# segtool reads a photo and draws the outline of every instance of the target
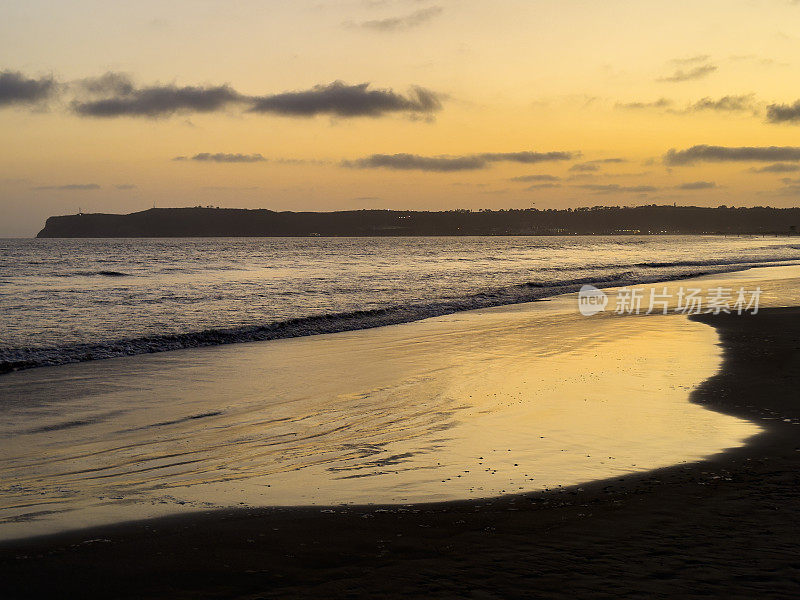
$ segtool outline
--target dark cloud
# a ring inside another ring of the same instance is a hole
[[[657,191],[657,187],[643,185],[635,186],[624,186],[616,184],[586,184],[577,187],[591,191],[598,194],[621,193],[645,193]]]
[[[751,169],[752,172],[763,173],[780,173],[795,172],[800,171],[800,165],[783,163],[773,163],[775,164],[768,165],[764,167]]]
[[[693,190],[712,189],[717,187],[716,182],[700,181],[694,182],[689,182],[678,185],[675,189],[686,190]]]
[[[130,190],[135,189],[138,187],[136,185],[132,184],[117,184],[119,185],[115,185],[115,188],[119,190]]]
[[[442,7],[436,6],[431,7],[419,10],[405,16],[365,21],[357,24],[347,23],[348,26],[354,26],[377,31],[388,32],[407,30],[423,24],[440,15],[443,11]]]
[[[519,176],[511,178],[510,177],[510,181],[523,182],[552,182],[561,180],[556,176],[545,174],[538,174],[536,175],[531,175]]]
[[[711,64],[705,64],[687,70],[679,69],[675,71],[672,75],[657,79],[657,81],[666,82],[681,82],[700,79],[705,77],[716,71],[718,67]]]
[[[434,172],[447,172],[484,169],[494,162],[515,162],[529,164],[547,161],[568,160],[575,157],[575,154],[567,152],[549,152],[543,153],[524,151],[508,153],[485,153],[461,156],[437,156],[431,157],[402,153],[389,155],[385,154],[376,154],[352,161],[343,161],[343,166],[358,168],[386,168],[398,170],[418,170]]]
[[[359,168],[388,168],[398,170],[418,170],[440,172],[446,172],[481,169],[487,166],[487,161],[479,156],[447,157],[449,156],[429,157],[401,153],[392,155],[376,154],[353,161],[344,161],[344,166]]]
[[[207,162],[232,163],[246,163],[265,162],[268,160],[260,154],[223,153],[200,153],[191,157],[192,161]],[[172,160],[187,160],[187,157],[180,156]]]
[[[47,99],[55,92],[57,84],[52,77],[28,78],[19,72],[5,70],[0,72],[0,107],[12,105],[28,105],[35,104]]]
[[[180,113],[207,113],[227,110],[235,107],[257,113],[267,113],[298,117],[310,117],[321,114],[343,117],[378,117],[392,113],[404,113],[412,118],[431,120],[434,113],[442,109],[443,96],[420,86],[413,86],[406,95],[388,89],[369,89],[369,83],[350,85],[340,81],[303,90],[263,96],[244,95],[227,84],[220,85],[178,86],[173,84],[138,87],[129,76],[123,73],[109,72],[103,75],[60,84],[51,79],[30,79],[17,72],[3,71],[0,75],[0,104],[32,104],[47,98],[58,90],[66,96],[73,112],[81,116],[101,118],[130,117],[165,118]]]
[[[96,190],[101,189],[100,185],[93,183],[87,184],[72,184],[48,186],[39,186],[32,188],[35,190],[51,190],[64,191],[79,190],[83,191],[92,190]]]
[[[93,117],[115,117],[126,116],[155,118],[172,115],[181,112],[212,112],[221,110],[235,103],[240,103],[246,100],[243,96],[227,85],[215,86],[191,86],[159,85],[137,89],[122,75],[110,73],[93,80],[83,80],[82,87],[93,94],[106,96],[99,99],[84,100],[75,100],[72,104],[73,110],[79,115]]]
[[[342,117],[351,117],[360,116],[377,117],[390,112],[432,113],[441,109],[441,101],[439,95],[429,90],[419,87],[413,87],[408,96],[399,95],[390,89],[368,89],[369,83],[347,85],[339,80],[330,84],[316,86],[309,90],[283,93],[254,99],[254,104],[250,110],[256,112],[308,117],[320,114],[329,114]]]
[[[800,161],[800,147],[728,147],[704,145],[696,145],[684,150],[671,149],[664,155],[664,162],[669,165],[685,165],[700,161],[715,162],[749,162]]]
[[[767,120],[774,123],[793,123],[800,122],[800,100],[790,105],[780,104],[772,104],[767,107]]]
[[[131,78],[127,74],[114,72],[107,72],[103,76],[82,79],[77,81],[75,85],[79,92],[83,92],[95,96],[121,95],[122,96],[132,94],[137,90]]]

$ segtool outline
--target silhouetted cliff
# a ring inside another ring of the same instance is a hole
[[[328,212],[278,212],[262,209],[255,210],[207,208],[157,208],[130,214],[85,214],[50,217],[37,237],[208,237],[323,236],[530,235],[576,234],[667,233],[697,234],[702,233],[795,233],[800,223],[800,208],[718,208],[659,206],[651,205],[628,208],[602,207],[557,210],[429,211],[367,210]]]

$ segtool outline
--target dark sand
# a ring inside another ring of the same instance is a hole
[[[725,350],[725,368],[696,392],[693,400],[725,413],[756,421],[767,430],[745,446],[703,461],[554,492],[536,493],[493,500],[384,508],[373,507],[230,510],[101,528],[0,546],[0,598],[477,598],[800,598],[800,345],[800,308],[762,310],[757,316],[704,316],[698,319],[718,327]]]

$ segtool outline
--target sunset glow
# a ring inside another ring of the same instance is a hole
[[[128,212],[158,206],[207,205],[284,210],[502,208],[561,208],[603,204],[796,205],[800,155],[777,159],[759,154],[760,147],[799,147],[800,110],[796,106],[798,4],[787,0],[751,0],[691,2],[468,1],[228,2],[197,1],[112,3],[89,0],[67,3],[37,0],[7,3],[0,11],[0,128],[5,142],[0,150],[1,236],[32,235],[48,215],[78,212]],[[700,145],[755,148],[745,159],[720,159],[711,155],[681,165],[665,161],[665,153]],[[475,159],[482,156],[525,152],[566,154],[568,160]],[[418,159],[454,157],[468,160],[446,166],[396,159],[398,154]],[[382,162],[368,159],[374,155],[390,156]]]

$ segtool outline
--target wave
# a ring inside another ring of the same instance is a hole
[[[108,270],[98,270],[96,271],[77,271],[69,273],[56,273],[52,276],[59,277],[91,277],[95,276],[104,277],[132,277],[132,274],[118,271]]]
[[[0,374],[24,369],[176,350],[258,341],[264,341],[364,329],[404,323],[469,310],[535,301],[561,294],[576,292],[583,284],[591,284],[599,288],[646,284],[739,270],[770,264],[787,264],[773,260],[769,263],[758,261],[745,264],[713,264],[709,262],[666,263],[670,267],[683,267],[679,272],[663,272],[649,273],[633,270],[623,270],[599,276],[550,281],[530,281],[509,287],[485,291],[462,297],[442,298],[427,302],[376,309],[307,316],[253,326],[243,326],[97,342],[62,345],[52,347],[0,348]],[[661,263],[642,263],[638,266],[654,267]],[[703,270],[685,268],[688,266],[706,266]]]
[[[646,268],[682,267],[707,266],[718,266],[741,265],[754,266],[759,265],[774,264],[782,261],[782,260],[770,257],[760,258],[750,257],[744,264],[741,258],[729,259],[716,259],[697,261],[690,261],[656,262],[647,262],[635,263],[633,267]]]

